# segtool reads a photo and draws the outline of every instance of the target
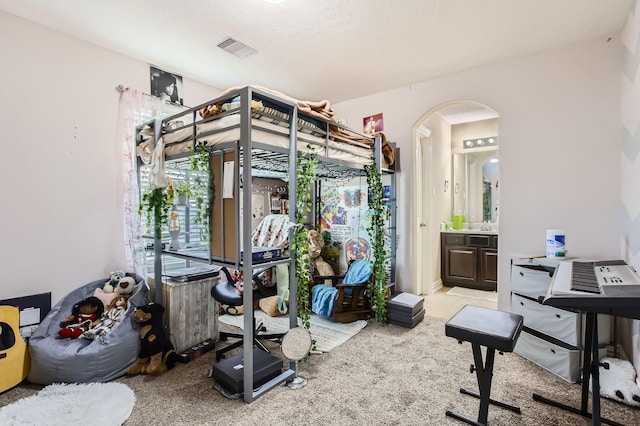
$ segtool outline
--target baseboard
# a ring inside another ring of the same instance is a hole
[[[431,286],[431,293],[429,294],[434,294],[438,292],[442,287],[443,289],[443,283],[441,279],[438,279],[438,280],[432,283]]]

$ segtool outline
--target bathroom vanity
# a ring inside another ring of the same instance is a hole
[[[453,230],[441,232],[441,278],[444,286],[449,287],[457,286],[485,290],[496,291],[497,287],[498,252],[498,233],[494,231]]]

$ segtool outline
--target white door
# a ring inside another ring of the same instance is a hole
[[[418,226],[416,238],[417,257],[416,258],[418,278],[417,287],[418,294],[431,294],[432,290],[431,282],[431,278],[433,274],[433,258],[436,254],[432,252],[431,244],[430,207],[432,189],[431,180],[431,164],[432,142],[429,131],[428,136],[424,134],[416,133],[416,153],[417,177],[416,181],[418,186],[416,193],[418,198],[416,201],[417,207],[417,218]]]

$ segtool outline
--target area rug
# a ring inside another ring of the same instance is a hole
[[[354,336],[366,326],[367,322],[363,320],[359,320],[351,323],[337,323],[312,314],[310,318],[310,331],[312,338],[315,342],[314,352],[327,352],[345,342],[350,338]],[[255,319],[257,323],[261,322],[266,328],[268,333],[286,333],[289,329],[289,316],[272,317],[260,310],[255,310]],[[234,316],[226,314],[219,317],[220,321],[225,324],[241,328],[242,329],[244,325],[244,315]]]
[[[462,297],[493,302],[497,302],[497,292],[493,291],[487,291],[467,288],[455,286],[446,293],[445,295]]]
[[[73,425],[87,424],[105,426],[113,426],[122,425],[129,417],[133,409],[136,399],[133,391],[125,384],[113,382],[114,383],[56,384],[48,385],[35,395],[21,399],[0,409],[0,424],[5,425],[17,426],[36,425]]]

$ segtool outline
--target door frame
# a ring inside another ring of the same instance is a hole
[[[479,105],[493,111],[497,111],[485,103],[468,99],[458,99],[439,104],[431,108],[416,121],[412,130],[414,156],[413,161],[413,198],[414,202],[412,208],[411,216],[413,239],[414,266],[412,272],[413,288],[414,294],[433,294],[443,285],[441,279],[431,282],[422,283],[423,277],[433,277],[436,262],[440,259],[440,254],[431,253],[427,262],[423,262],[424,242],[418,237],[421,233],[420,228],[420,222],[425,215],[421,210],[424,204],[424,208],[430,211],[432,206],[429,200],[432,189],[424,190],[423,185],[424,172],[421,168],[423,163],[422,152],[420,147],[421,133],[426,135],[425,129],[429,131],[423,123],[441,109],[449,106],[467,103]],[[427,244],[437,235],[439,239],[440,229],[435,226],[428,212],[427,215],[431,223],[427,227],[429,236]],[[432,169],[431,158],[429,155],[429,173]],[[433,189],[433,179],[431,175],[430,182]],[[427,197],[425,205],[423,197]]]

